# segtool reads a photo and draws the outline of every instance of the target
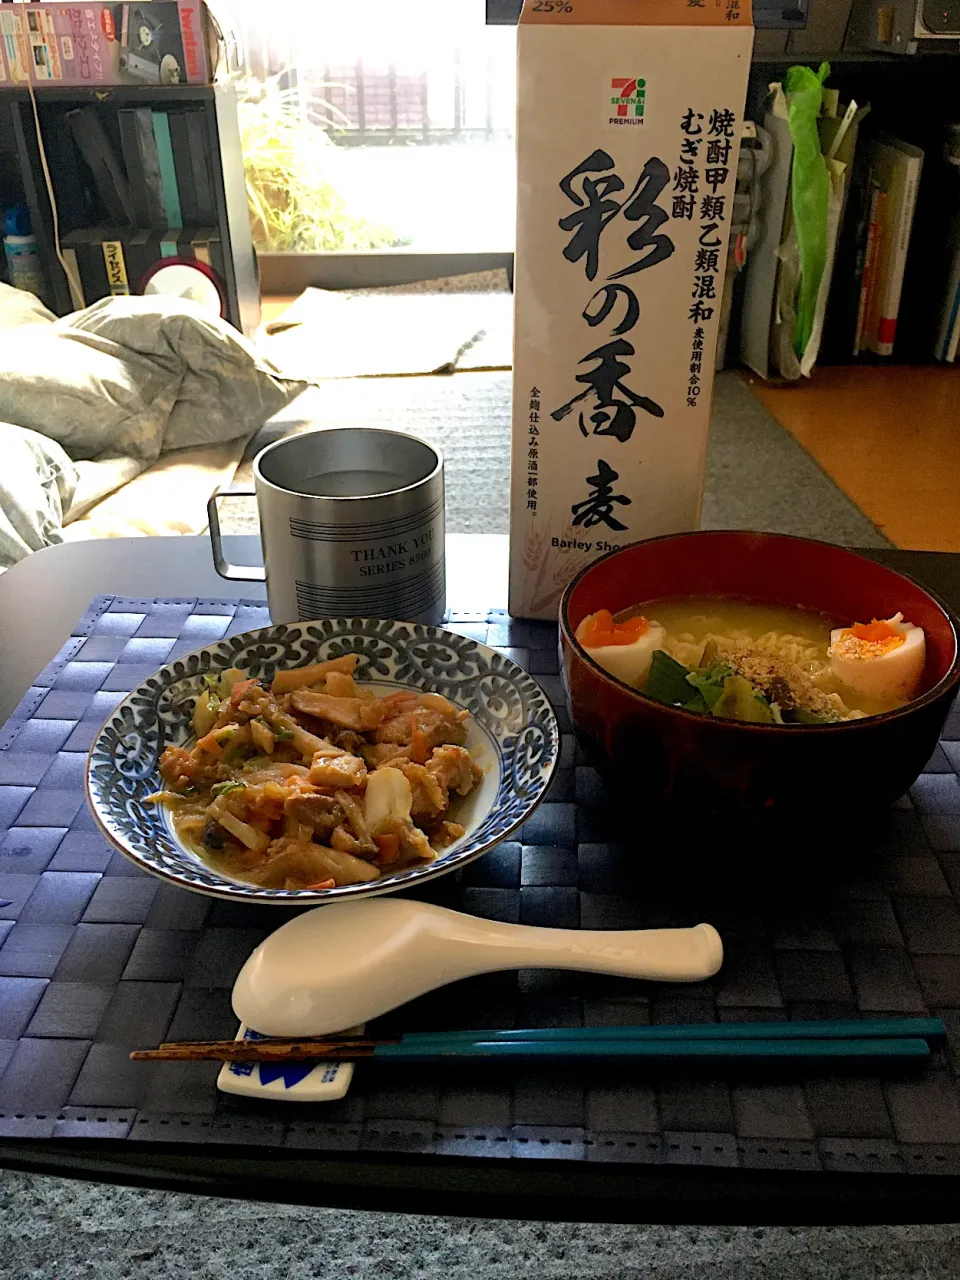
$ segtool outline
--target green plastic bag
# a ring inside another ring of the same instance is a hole
[[[797,302],[797,320],[793,344],[796,355],[801,359],[811,335],[818,293],[827,258],[827,228],[830,184],[826,163],[823,157],[817,123],[821,112],[824,81],[830,72],[829,63],[822,63],[817,73],[805,66],[794,66],[789,69],[786,80],[789,125],[794,145],[791,186],[791,200],[800,256],[800,281]]]

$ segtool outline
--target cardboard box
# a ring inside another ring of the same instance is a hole
[[[30,77],[35,87],[193,84],[210,85],[217,67],[218,41],[215,26],[202,0],[149,0],[145,3],[0,4],[0,88],[22,88]]]
[[[752,39],[749,0],[525,0],[518,31],[518,225],[516,257],[510,612],[518,616],[553,619],[563,587],[581,568],[604,552],[640,539],[698,527],[717,336]]]

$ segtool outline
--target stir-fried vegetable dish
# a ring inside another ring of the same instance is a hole
[[[153,798],[170,806],[178,836],[221,873],[267,888],[322,889],[368,881],[434,859],[437,852],[464,834],[464,828],[450,817],[451,802],[472,792],[483,773],[465,746],[469,714],[438,694],[399,690],[383,697],[354,679],[358,655],[346,655],[315,665],[279,672],[270,683],[248,678],[234,668],[207,678],[193,711],[194,747],[168,746],[158,766],[166,788]]]

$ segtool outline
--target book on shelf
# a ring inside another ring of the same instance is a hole
[[[142,293],[144,277],[149,268],[164,257],[177,257],[202,261],[212,268],[223,283],[225,263],[218,229],[214,227],[170,228],[162,231],[146,228],[116,227],[107,225],[80,229],[63,236],[63,251],[71,255],[79,273],[85,305],[89,305],[101,298],[113,295]]]
[[[867,186],[868,200],[864,247],[860,277],[860,286],[853,349],[853,354],[857,356],[868,347],[867,326],[874,314],[881,248],[883,241],[883,217],[886,199],[886,195],[870,175]]]
[[[881,356],[893,355],[897,321],[924,154],[920,148],[887,135],[868,141],[866,153],[872,179],[885,197],[878,211],[878,238],[875,279],[871,284],[871,297],[868,303],[863,339],[865,348]]]
[[[942,310],[936,349],[937,358],[951,363],[955,361],[960,337],[960,242],[954,248],[952,267],[949,277]]]
[[[958,350],[958,344],[960,344],[960,324],[955,322],[952,328],[951,333],[950,341],[947,353],[946,360],[951,363],[955,362]]]
[[[189,155],[193,186],[193,193],[196,204],[196,225],[216,224],[218,220],[211,160],[211,149],[207,134],[207,121],[203,113],[196,111],[186,111],[184,116],[189,144]]]
[[[135,209],[132,221],[139,227],[163,230],[202,226],[217,222],[216,204],[204,114],[196,110],[154,110],[150,108],[126,108],[118,112],[124,164]]]
[[[127,177],[94,107],[84,107],[67,112],[66,119],[78,149],[91,174],[99,197],[109,218],[119,225],[135,223],[135,213],[133,200]]]
[[[140,128],[137,116],[137,109],[128,109],[118,111],[122,156],[127,175],[134,207],[134,221],[136,226],[151,226],[151,213],[146,186],[143,160],[140,148]]]
[[[188,126],[188,117],[191,113],[183,111],[169,111],[168,116],[174,168],[182,221],[183,226],[197,226],[206,221],[200,210],[195,194],[190,153],[190,132]]]
[[[934,354],[937,360],[951,362],[955,361],[960,330],[960,213],[953,219],[945,255],[945,275],[946,283],[934,345]]]
[[[121,109],[118,113],[124,159],[136,203],[136,224],[141,227],[164,229],[168,226],[166,214],[160,164],[153,124],[153,113],[149,107]]]
[[[94,228],[83,228],[62,236],[62,249],[65,255],[72,255],[72,262],[76,265],[84,300],[84,305],[88,306],[103,297],[110,296],[110,289],[100,242],[93,239]]]
[[[151,111],[153,131],[159,167],[165,220],[168,228],[175,229],[182,228],[183,222],[176,168],[174,157],[169,116],[166,112],[155,110]]]

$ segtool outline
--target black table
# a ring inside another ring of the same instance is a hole
[[[67,1141],[0,1140],[0,1163],[13,1168],[187,1191],[350,1207],[545,1219],[732,1223],[781,1222],[794,1223],[928,1221],[955,1220],[960,1178],[892,1175],[794,1174],[747,1169],[595,1164],[358,1153],[323,1156],[276,1148],[123,1142],[84,1138]],[[0,719],[8,715],[33,678],[58,649],[93,596],[99,593],[263,599],[262,586],[225,582],[215,574],[205,538],[153,538],[71,544],[38,552],[0,578]],[[506,538],[461,536],[449,539],[450,603],[460,611],[479,601],[483,609],[506,602]],[[960,556],[884,550],[868,554],[925,582],[956,607],[960,607]],[[260,549],[255,538],[228,539],[228,555],[235,561],[257,561]]]

